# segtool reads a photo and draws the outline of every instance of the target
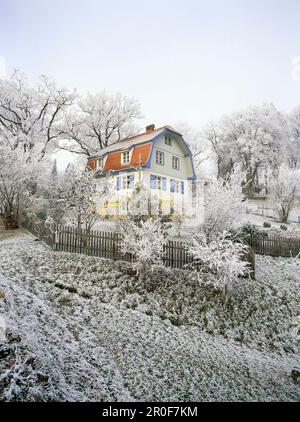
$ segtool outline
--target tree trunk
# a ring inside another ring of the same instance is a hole
[[[287,223],[289,214],[289,210],[283,207],[281,209],[280,215],[280,219],[282,223]]]
[[[148,266],[146,261],[145,261],[137,264],[137,277],[138,277],[140,281],[145,281],[146,275],[148,270]]]
[[[3,219],[4,227],[7,230],[13,230],[18,228],[18,221],[12,213],[8,214],[5,214]]]
[[[224,295],[224,306],[227,307],[231,297],[231,284],[229,281],[225,284],[223,293]]]
[[[252,169],[249,167],[248,166],[246,177],[246,182],[243,188],[243,192],[244,194],[248,199],[253,197],[253,190]]]

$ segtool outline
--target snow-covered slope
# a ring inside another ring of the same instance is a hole
[[[0,240],[0,298],[0,315],[4,318],[7,329],[7,340],[0,345],[0,400],[19,400],[189,400],[296,400],[300,398],[299,385],[294,384],[289,375],[291,370],[299,360],[291,332],[281,341],[283,321],[279,317],[283,311],[287,328],[299,310],[296,297],[292,303],[283,304],[299,291],[298,264],[289,260],[279,261],[268,259],[259,263],[260,299],[264,302],[251,311],[256,317],[244,313],[249,303],[240,304],[242,317],[238,315],[237,304],[232,306],[230,319],[213,294],[210,302],[203,292],[202,286],[195,294],[194,286],[175,279],[173,274],[153,292],[146,291],[129,276],[120,271],[116,265],[108,261],[62,253],[54,253],[27,234]],[[273,334],[272,346],[267,338],[275,330],[270,317],[278,319],[278,333]],[[278,313],[273,310],[263,312],[262,308],[273,308],[275,303],[282,306]],[[246,326],[244,336],[236,337],[242,326],[242,319]],[[264,318],[259,329],[253,326],[255,319]],[[231,326],[235,319],[238,330],[223,324],[226,318]],[[264,272],[265,265],[276,269],[272,272]],[[290,279],[278,280],[284,274],[290,274]],[[268,286],[274,282],[274,289]]]

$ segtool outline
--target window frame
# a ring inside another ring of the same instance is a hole
[[[170,137],[166,136],[165,137],[165,144],[168,146],[172,146],[172,139]]]
[[[172,156],[172,169],[174,169],[180,171],[180,157],[174,156]],[[175,165],[175,163],[178,163],[178,166]]]
[[[97,159],[96,162],[96,170],[103,170],[104,164],[104,159],[105,158],[101,157]]]
[[[180,181],[176,179],[172,178],[171,180],[170,178],[170,193],[179,193],[181,192],[180,188],[181,189]]]
[[[132,189],[134,188],[134,184],[135,180],[134,174],[126,174],[128,175],[123,175],[121,178],[121,190],[127,190]]]
[[[157,150],[156,151],[156,164],[162,166],[166,165],[165,164],[165,155],[163,151]],[[162,158],[161,162],[159,162],[158,157]]]
[[[124,151],[121,154],[121,163],[122,165],[126,165],[130,163],[130,151],[128,150]],[[128,157],[128,161],[126,160],[125,162],[124,158],[125,156]]]
[[[167,191],[167,178],[164,176],[159,176],[151,174],[150,177],[150,189],[154,190]]]

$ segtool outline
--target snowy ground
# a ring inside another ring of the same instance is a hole
[[[265,222],[269,222],[274,228],[280,228],[280,226],[284,223],[282,223],[276,219],[269,217],[257,215],[257,214],[250,213],[248,214],[244,214],[241,216],[243,221],[241,222],[245,223],[249,222],[256,225],[260,227],[263,227],[263,223]],[[300,229],[300,223],[290,222],[285,224],[287,227],[291,229],[296,228]]]
[[[258,215],[251,213],[247,214],[240,215],[240,220],[243,225],[249,223],[254,225],[272,235],[280,237],[291,238],[296,239],[300,238],[300,223],[293,222],[289,222],[283,225],[288,229],[285,231],[280,228],[283,223],[282,223],[276,219],[268,217]],[[265,222],[271,224],[271,228],[264,228],[263,226]]]
[[[154,288],[146,290],[134,278],[120,270],[120,265],[104,260],[72,254],[55,253],[26,233],[18,232],[17,236],[0,234],[0,315],[6,324],[7,340],[0,345],[0,400],[67,400],[76,401],[105,400],[132,400],[259,401],[296,401],[300,399],[300,386],[291,379],[291,369],[299,364],[300,288],[300,260],[257,257],[257,281],[243,280],[230,307],[225,310],[218,295],[198,283],[187,280],[184,272],[172,272]]]

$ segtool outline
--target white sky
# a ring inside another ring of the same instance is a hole
[[[54,77],[59,83],[83,92],[93,92],[105,90],[112,92],[119,91],[130,96],[134,96],[141,102],[144,118],[141,125],[154,122],[157,126],[185,120],[198,129],[210,120],[252,104],[272,101],[281,109],[289,110],[300,102],[300,0],[151,0],[0,0],[0,54],[6,61],[7,73],[14,67],[20,69],[33,79],[42,73]]]

